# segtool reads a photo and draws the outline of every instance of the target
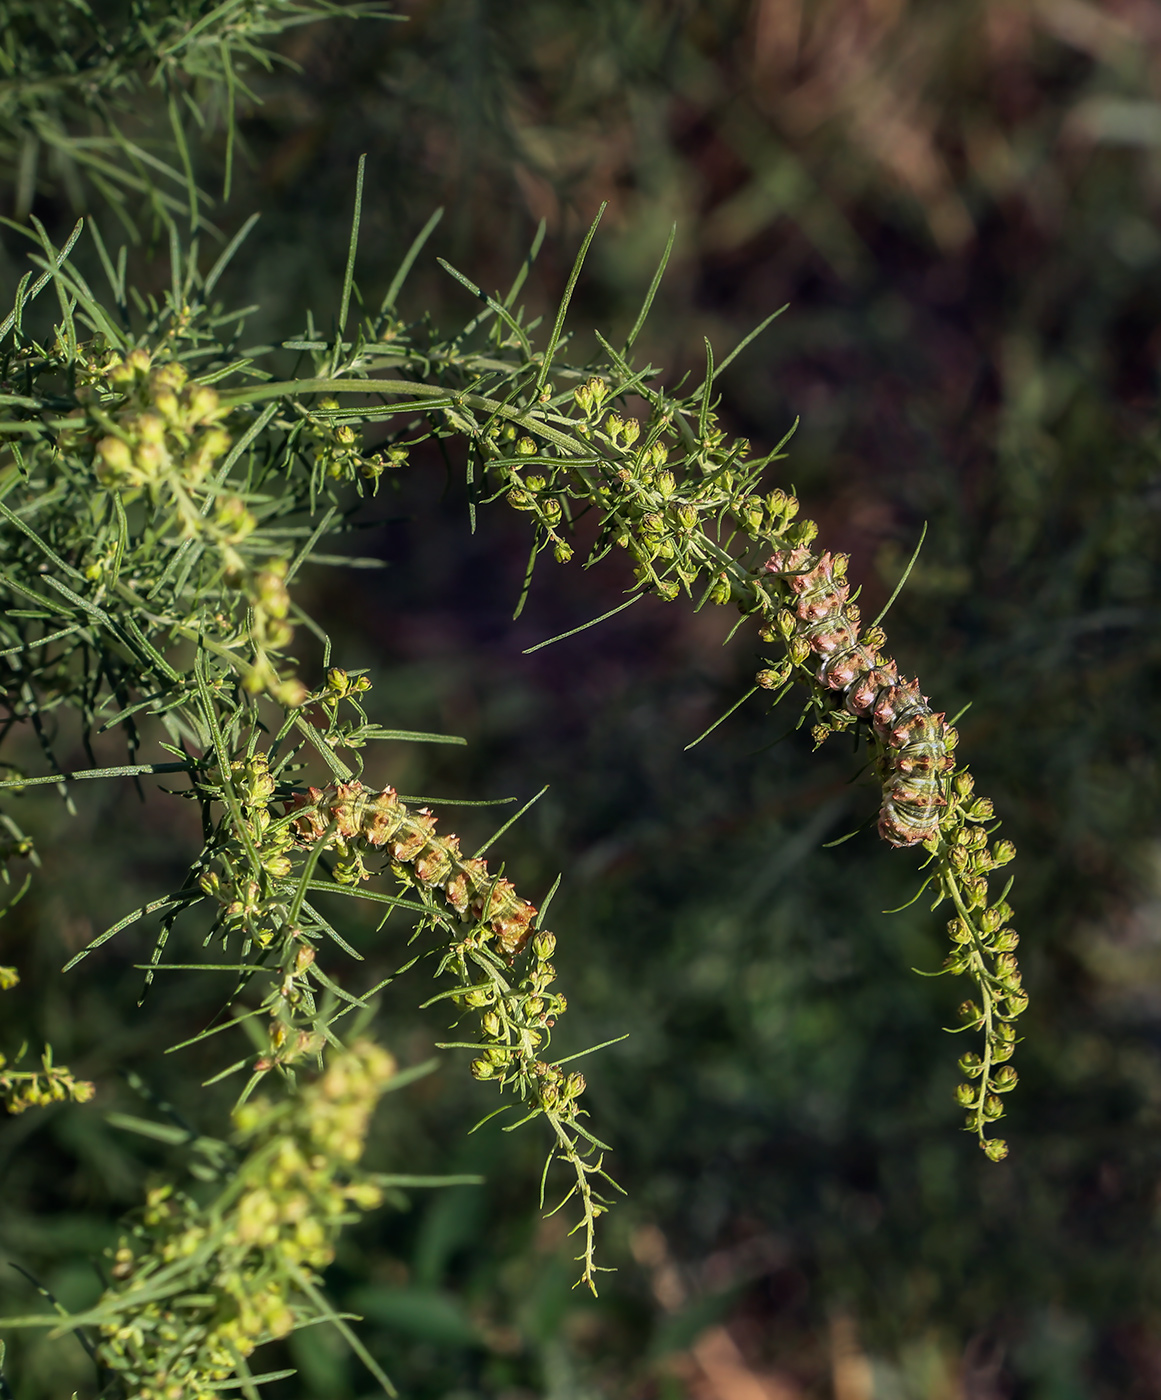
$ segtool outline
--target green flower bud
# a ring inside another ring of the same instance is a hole
[[[785,661],[776,666],[762,669],[755,675],[755,682],[760,688],[775,689],[786,683],[790,673],[790,667]]]
[[[484,1081],[492,1079],[495,1074],[495,1067],[488,1058],[480,1057],[471,1061],[470,1072],[477,1081]]]
[[[535,456],[538,450],[536,442],[531,437],[523,436],[515,443],[515,451],[516,455],[527,457]]]
[[[136,429],[141,441],[154,445],[159,445],[165,441],[166,425],[162,417],[154,413],[143,413],[136,421]]]
[[[966,1083],[962,1083],[955,1089],[955,1095],[956,1101],[960,1106],[965,1108],[970,1107],[974,1104],[975,1098],[975,1091],[972,1086]]]
[[[196,385],[188,393],[186,412],[187,422],[195,424],[207,423],[220,414],[220,406],[218,394],[212,387],[204,385]],[[349,428],[345,431],[351,432],[351,441],[355,435]]]
[[[272,694],[277,703],[287,709],[296,709],[302,706],[307,700],[309,693],[305,685],[296,678],[290,678],[280,682],[274,689]]]
[[[780,609],[775,618],[775,626],[780,637],[784,640],[788,640],[795,635],[797,628],[797,620],[793,613],[786,609]]]
[[[994,1095],[988,1095],[984,1102],[983,1109],[983,1113],[984,1117],[990,1120],[995,1120],[1002,1116],[1004,1111],[1002,1101]]]
[[[556,937],[552,932],[544,930],[539,932],[534,936],[532,944],[536,957],[541,961],[546,961],[552,957],[556,947]]]
[[[1001,1139],[986,1139],[981,1141],[981,1147],[990,1161],[999,1162],[1005,1159],[1008,1154],[1008,1148],[1006,1142]]]
[[[761,529],[765,516],[763,504],[761,500],[755,497],[746,499],[741,505],[740,518],[752,533],[756,533]]]
[[[996,1091],[1001,1093],[1008,1092],[1017,1086],[1018,1080],[1018,1075],[1015,1069],[1006,1063],[992,1078],[992,1086]]]
[[[999,930],[1002,920],[999,910],[993,907],[981,911],[978,917],[979,929],[986,935],[990,935]]]
[[[109,436],[102,439],[97,445],[97,471],[98,479],[107,484],[130,473],[133,466],[132,454],[128,445],[118,438]]]
[[[973,1078],[978,1077],[982,1070],[983,1064],[981,1057],[976,1052],[968,1052],[961,1057],[958,1062],[961,1072]]]

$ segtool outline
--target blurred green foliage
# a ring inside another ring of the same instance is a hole
[[[811,755],[751,703],[689,755],[681,751],[746,685],[751,661],[720,649],[712,622],[650,605],[528,658],[522,648],[606,610],[625,582],[614,570],[546,573],[513,625],[526,548],[518,522],[487,512],[469,537],[466,505],[438,459],[405,483],[371,543],[394,567],[353,593],[320,575],[318,603],[350,664],[369,664],[396,723],[468,734],[468,754],[406,751],[383,776],[402,789],[482,797],[552,788],[526,821],[514,865],[521,887],[544,888],[568,865],[554,911],[576,1049],[637,1025],[633,1038],[586,1065],[592,1099],[631,1197],[614,1224],[618,1272],[595,1302],[571,1292],[567,1246],[529,1210],[532,1146],[463,1128],[479,1097],[447,1073],[393,1098],[377,1129],[381,1151],[431,1169],[484,1170],[488,1186],[453,1190],[349,1235],[330,1278],[333,1296],[365,1316],[368,1345],[411,1396],[810,1396],[1062,1400],[1161,1396],[1157,1196],[1161,1101],[1161,850],[1158,817],[1158,454],[1154,419],[1161,302],[1161,31],[1154,6],[1062,0],[629,2],[429,0],[399,7],[408,24],[304,27],[284,47],[303,72],[258,83],[265,103],[241,116],[233,199],[212,215],[229,232],[255,207],[265,216],[237,268],[261,336],[297,328],[302,302],[337,298],[356,155],[370,151],[365,237],[383,278],[437,203],[449,209],[433,246],[486,286],[506,280],[543,215],[551,234],[532,292],[551,302],[581,227],[604,197],[613,216],[575,303],[587,318],[629,322],[671,221],[678,220],[677,255],[645,353],[695,368],[703,333],[726,345],[784,301],[791,309],[724,381],[724,414],[768,446],[801,414],[788,469],[827,542],[850,550],[868,602],[886,597],[926,520],[925,552],[890,617],[894,645],[942,708],[960,709],[964,747],[1022,850],[1016,891],[1031,994],[1009,1162],[993,1168],[959,1134],[947,1055],[932,1053],[931,1026],[951,1021],[957,988],[907,973],[938,966],[941,938],[922,905],[884,918],[914,890],[913,866],[867,836],[824,850],[871,810],[844,753]],[[173,878],[193,837],[157,798],[143,823],[131,792],[85,793],[76,820],[43,802],[28,823],[92,859],[47,874],[8,926],[31,991],[14,1018],[91,1079],[143,1053],[157,1019],[196,1019],[193,989],[159,989],[136,1015],[134,954],[116,953],[84,980],[53,971],[99,925]],[[96,1290],[75,1262],[109,1238],[111,1217],[140,1195],[141,1161],[92,1115],[77,1110],[3,1125],[4,1245],[70,1303]],[[353,1397],[364,1381],[320,1333],[296,1339],[294,1396]],[[63,1394],[87,1381],[83,1355],[56,1344],[34,1353],[21,1394]],[[435,1034],[404,993],[386,1000],[400,1058],[423,1057]],[[464,295],[427,261],[411,294],[437,318]],[[209,1114],[183,1066],[149,1064],[159,1090]],[[46,189],[32,207],[52,227],[74,218],[68,199]],[[208,189],[225,163],[223,138],[200,154]],[[132,829],[134,868],[114,856]]]

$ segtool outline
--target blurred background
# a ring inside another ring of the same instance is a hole
[[[328,23],[294,31],[243,117],[233,195],[210,214],[226,233],[262,212],[229,282],[258,342],[285,337],[338,303],[358,154],[369,154],[359,278],[372,300],[435,207],[447,210],[405,296],[405,311],[452,326],[469,308],[436,253],[488,288],[508,283],[543,217],[549,232],[527,298],[550,309],[600,201],[610,204],[574,304],[572,358],[588,355],[593,331],[628,328],[675,221],[675,253],[641,349],[672,383],[785,303],[789,308],[722,378],[724,424],[767,451],[800,421],[771,485],[795,486],[827,547],[846,549],[872,615],[891,592],[926,521],[924,552],[886,622],[895,653],[942,710],[964,714],[961,749],[1021,850],[1013,899],[1031,1002],[1006,1129],[1013,1155],[991,1166],[960,1127],[951,1025],[962,987],[912,974],[940,966],[945,915],[909,907],[919,862],[865,834],[827,849],[875,810],[875,793],[838,741],[812,756],[791,699],[773,716],[754,698],[690,753],[683,748],[750,686],[758,641],[724,619],[653,601],[529,657],[523,649],[614,607],[628,579],[611,560],[591,571],[546,565],[513,623],[529,543],[521,518],[493,507],[469,535],[460,461],[426,457],[369,514],[359,550],[385,560],[383,572],[317,573],[313,601],[345,665],[371,667],[376,720],[466,736],[468,749],[399,747],[372,760],[371,775],[406,792],[479,799],[549,791],[502,843],[509,874],[534,902],[564,873],[551,916],[569,1009],[556,1043],[564,1054],[630,1031],[629,1039],[585,1061],[593,1121],[628,1196],[606,1221],[601,1297],[578,1293],[564,1223],[536,1211],[542,1139],[467,1128],[494,1105],[457,1056],[383,1110],[374,1153],[384,1166],[483,1172],[487,1183],[419,1196],[347,1238],[328,1284],[408,1398],[625,1397],[665,1400],[1137,1400],[1161,1395],[1161,882],[1157,373],[1161,336],[1161,8],[1147,0],[411,0],[406,24]],[[151,1059],[164,1023],[199,1026],[216,987],[198,979],[160,986],[134,1011],[152,930],[133,930],[70,978],[55,969],[95,931],[170,885],[197,838],[183,803],[111,789],[77,794],[78,817],[30,796],[20,817],[40,832],[47,870],[7,927],[29,991],[14,1019],[117,1100],[116,1067],[132,1065],[210,1132],[233,1091],[193,1092],[194,1060]],[[88,1265],[152,1165],[90,1110],[13,1119],[0,1130],[1,1244],[68,1301],[92,1290]],[[384,994],[381,1034],[405,1063],[425,1059],[445,1029],[419,968]],[[316,1328],[289,1347],[302,1375],[271,1394],[340,1400],[371,1393],[358,1363]],[[34,1344],[14,1380],[20,1400],[92,1385],[80,1347]],[[402,961],[400,937],[350,916],[371,979]],[[74,206],[47,177],[32,209],[59,231]],[[488,812],[446,809],[442,826],[486,838]],[[198,158],[211,188],[223,144],[211,134]],[[27,264],[6,236],[6,282]],[[3,1312],[29,1292],[13,1275]]]

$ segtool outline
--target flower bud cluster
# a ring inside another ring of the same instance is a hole
[[[440,894],[457,916],[470,918],[477,923],[477,937],[485,943],[492,940],[505,958],[521,953],[530,935],[536,907],[518,897],[512,884],[501,876],[490,874],[486,860],[462,856],[457,836],[442,837],[435,834],[436,818],[426,806],[412,811],[390,787],[376,793],[355,780],[297,795],[288,810],[294,814],[293,831],[301,842],[312,845],[320,841],[339,855],[334,878],[354,885],[372,874],[365,862],[372,852],[382,851],[392,860],[398,876]]]
[[[51,1047],[46,1047],[41,1057],[41,1068],[34,1070],[21,1070],[16,1068],[24,1058],[25,1048],[21,1049],[11,1067],[5,1055],[0,1052],[0,1099],[9,1113],[14,1115],[22,1113],[28,1109],[66,1102],[85,1103],[92,1099],[95,1093],[95,1086],[91,1081],[78,1080],[66,1066],[53,1064]],[[8,987],[16,984],[13,980],[7,980]],[[10,973],[12,969],[0,969],[0,972]]]
[[[538,472],[540,445],[531,437],[520,433],[514,424],[494,422],[487,427],[480,440],[480,447],[486,462],[506,469],[506,499],[512,508],[529,514],[551,548],[558,563],[568,562],[573,556],[573,549],[560,531],[565,518],[564,502],[567,496],[548,477]]]
[[[408,457],[405,447],[391,446],[369,455],[363,453],[359,428],[349,422],[335,420],[341,408],[338,400],[328,397],[320,401],[314,411],[303,410],[305,426],[301,442],[307,449],[313,469],[332,482],[349,483],[364,480],[376,483],[386,470],[397,469],[406,464]]]
[[[149,352],[139,347],[122,359],[115,357],[105,366],[105,383],[110,390],[124,396],[120,406],[108,415],[93,394],[86,401],[96,426],[110,429],[95,445],[94,471],[101,485],[120,491],[146,490],[156,497],[175,487],[191,489],[200,486],[213,466],[230,449],[230,436],[218,423],[225,414],[215,389],[189,380],[185,368],[174,359],[155,365]],[[195,522],[183,520],[186,530],[193,531]]]
[[[297,795],[289,808],[298,840],[309,847],[321,842],[339,855],[334,878],[354,884],[373,873],[366,863],[375,852],[384,852],[396,877],[429,899],[436,898],[453,917],[453,940],[439,970],[455,972],[460,988],[446,995],[465,1010],[477,1013],[483,1036],[480,1055],[470,1064],[474,1078],[511,1086],[537,1107],[572,1120],[584,1080],[562,1076],[560,1069],[538,1059],[537,1051],[568,1004],[564,995],[550,990],[557,974],[550,960],[557,940],[549,930],[533,931],[537,908],[519,896],[510,880],[489,871],[487,860],[462,856],[457,836],[439,837],[434,816],[427,807],[411,811],[390,787],[375,793],[355,780]],[[507,971],[531,942],[532,955],[523,978],[513,984]]]
[[[24,1045],[17,1054],[11,1068],[6,1056],[0,1052],[0,1100],[10,1114],[20,1114],[28,1109],[64,1102],[86,1103],[95,1095],[95,1087],[91,1082],[76,1079],[67,1066],[54,1065],[51,1046],[46,1047],[41,1057],[41,1068],[34,1070],[21,1070],[15,1067],[23,1061],[27,1049]],[[0,965],[0,991],[10,990],[19,985],[19,974],[14,967]]]
[[[886,636],[878,626],[863,630],[846,580],[847,556],[810,548],[818,532],[813,521],[799,519],[799,502],[782,490],[761,493],[758,476],[767,461],[749,461],[749,443],[728,441],[704,401],[677,401],[634,387],[651,402],[644,424],[610,409],[618,394],[608,381],[593,375],[573,392],[574,415],[565,420],[577,446],[565,450],[547,415],[542,443],[531,428],[493,422],[482,435],[483,454],[511,505],[534,514],[547,542],[563,544],[556,529],[569,501],[599,509],[603,526],[590,563],[616,544],[631,553],[639,586],[669,599],[685,594],[759,617],[761,640],[781,645],[781,654],[758,671],[756,685],[780,697],[794,678],[806,683],[817,719],[812,731],[816,742],[856,726],[872,746],[882,789],[878,834],[895,848],[922,845],[933,854],[938,893],[955,903],[971,935],[953,951],[945,970],[971,975],[980,987],[984,1005],[979,1018],[986,1042],[978,1088],[970,1091],[970,1124],[990,1156],[998,1159],[1004,1149],[984,1137],[985,1126],[1003,1111],[997,1092],[1015,1083],[1014,1071],[992,1074],[999,1055],[1012,1053],[1011,1021],[1027,1003],[1011,951],[1015,933],[986,931],[983,923],[1007,904],[989,900],[988,873],[1007,864],[1016,853],[1010,841],[989,842],[992,804],[970,795],[970,779],[955,772],[956,731],[885,653]]]
[[[789,594],[788,605],[774,615],[779,634],[786,638],[790,657],[803,667],[810,657],[818,686],[834,693],[842,708],[832,709],[831,731],[845,726],[838,714],[867,721],[879,743],[878,763],[884,789],[878,825],[879,834],[893,846],[912,846],[938,836],[940,809],[947,805],[943,792],[945,774],[954,767],[953,749],[958,737],[943,715],[932,711],[916,682],[900,679],[895,662],[881,655],[881,631],[860,639],[857,612],[848,602],[849,590],[845,577],[847,557],[824,552],[818,556],[802,547],[776,551],[762,564],[760,572],[775,576]]]
[[[373,1109],[395,1072],[393,1057],[367,1040],[332,1058],[324,1073],[290,1102],[251,1101],[235,1112],[235,1146],[244,1156],[215,1199],[202,1205],[167,1185],[151,1189],[132,1229],[110,1253],[112,1283],[96,1307],[101,1320],[97,1359],[135,1400],[212,1400],[256,1347],[320,1318],[315,1275],[333,1260],[335,1238],[354,1213],[372,1210],[382,1203],[381,1188],[357,1171]]]
[[[90,370],[88,385],[78,392],[94,444],[93,470],[99,485],[128,499],[144,494],[156,512],[165,512],[164,535],[174,526],[174,547],[198,539],[217,556],[219,575],[239,599],[253,655],[241,668],[244,685],[252,693],[268,693],[288,708],[301,704],[307,692],[297,679],[281,679],[269,655],[286,650],[293,638],[286,581],[289,559],[256,555],[252,545],[259,521],[241,496],[221,491],[210,475],[231,448],[231,436],[221,424],[229,412],[213,387],[190,380],[184,366],[176,359],[157,359],[141,346],[122,357],[110,356],[99,370]],[[103,598],[119,551],[105,549],[89,559],[84,572]],[[236,646],[238,625],[232,609],[201,620],[201,635],[218,634],[224,647]]]

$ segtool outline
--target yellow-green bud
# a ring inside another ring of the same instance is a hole
[[[725,605],[730,601],[731,591],[729,580],[725,574],[720,573],[708,593],[709,601],[717,605]]]
[[[281,681],[275,688],[272,693],[277,703],[287,709],[296,709],[302,706],[307,700],[309,693],[305,685],[295,677]]]
[[[760,670],[755,677],[755,682],[760,688],[775,689],[784,684],[789,677],[789,668],[784,662],[777,666]]]
[[[108,481],[131,472],[133,464],[132,454],[128,445],[118,438],[110,436],[102,439],[97,445],[97,476],[103,481]]]

